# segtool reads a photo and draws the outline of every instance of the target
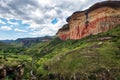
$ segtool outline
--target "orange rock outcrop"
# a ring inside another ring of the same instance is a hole
[[[97,3],[92,6],[88,9],[84,11],[82,11],[74,12],[70,17],[69,16],[67,20],[68,24],[64,25],[57,33],[57,35],[60,39],[64,40],[71,39],[75,40],[80,39],[89,35],[94,35],[99,33],[104,32],[115,27],[115,26],[120,25],[120,1],[105,1],[103,2]]]

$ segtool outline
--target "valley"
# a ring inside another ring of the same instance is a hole
[[[55,16],[52,20],[51,23],[48,23],[48,25],[42,23],[51,22],[49,21],[51,17],[41,14],[39,14],[43,16],[36,15],[36,13],[39,13],[38,8],[36,11],[33,17],[38,18],[38,16],[43,19],[40,20],[32,18],[30,21],[31,22],[33,26],[30,26],[28,23],[24,24],[24,21],[11,19],[1,18],[0,27],[0,32],[6,35],[7,35],[5,38],[2,34],[1,36],[0,45],[0,80],[120,80],[120,5],[120,1],[110,1],[112,0],[108,1],[99,2],[82,11],[77,11],[75,12],[67,18],[65,18],[67,23],[60,27],[59,28],[59,29],[54,36],[53,33],[54,35],[56,29],[61,25],[59,22],[64,23],[64,21],[60,21]],[[23,37],[28,35],[31,36],[42,36],[44,37],[30,37],[20,38],[19,39],[18,34]],[[15,40],[3,40],[1,39],[6,39],[8,37],[13,39],[18,38]],[[46,16],[46,18],[50,18],[45,21],[44,22],[43,17]],[[31,8],[32,10],[32,4],[31,4],[27,6]],[[11,36],[10,36],[10,32],[15,35]],[[49,34],[53,36],[43,36],[44,35],[49,35]],[[21,25],[16,27],[16,23],[17,24]],[[29,19],[27,15],[27,20]],[[60,8],[56,8],[54,9],[58,9]],[[33,4],[36,3],[35,1]],[[60,12],[61,14],[61,11],[57,11]],[[4,33],[7,32],[8,30],[8,33]],[[21,4],[25,2],[20,3]],[[62,17],[61,20],[63,20]],[[38,24],[40,23],[41,25]]]
[[[21,52],[20,47],[17,55],[15,51],[12,51],[12,53],[4,52],[0,51],[0,63],[1,63],[0,67],[2,71],[2,65],[7,68],[7,67],[12,68],[16,67],[19,65],[24,65],[24,75],[22,75],[22,78],[26,80],[28,79],[29,80],[33,78],[35,78],[35,80],[41,80],[39,79],[47,80],[51,79],[53,80],[57,79],[58,80],[65,80],[70,79],[74,80],[81,79],[86,79],[84,80],[91,79],[89,80],[98,79],[114,79],[119,80],[120,78],[120,67],[119,69],[120,63],[120,26],[117,26],[117,27],[113,29],[106,32],[91,36],[89,36],[79,40],[71,40],[63,41],[58,38],[54,38],[53,40],[45,42],[41,42],[36,45],[36,44],[29,47],[27,47],[24,49],[23,50],[24,54],[19,53]],[[19,77],[15,71],[17,70],[13,70],[13,74],[11,74],[7,74],[3,77],[7,79],[8,78],[12,80],[15,77],[19,78],[20,74],[19,72]],[[14,74],[15,75],[17,75],[13,77],[12,75]],[[3,75],[1,74],[0,74],[1,77]],[[32,73],[31,75],[31,71],[33,71]]]

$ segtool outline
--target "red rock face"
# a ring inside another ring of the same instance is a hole
[[[62,32],[59,32],[58,35],[60,39],[64,40],[71,39],[69,38],[70,36],[69,31],[64,32],[66,31]]]
[[[115,7],[107,6],[109,5],[105,6],[105,3],[103,7],[100,7],[93,10],[89,11],[89,8],[87,13],[87,9],[86,11],[79,12],[75,12],[71,17],[70,15],[68,22],[69,26],[69,30],[63,31],[65,30],[58,31],[58,34],[57,34],[60,39],[65,40],[70,39],[77,40],[75,39],[80,39],[89,35],[94,35],[99,33],[104,32],[113,28],[118,25],[120,25],[120,6]],[[111,2],[110,4],[112,4]],[[120,1],[119,2],[120,4]]]

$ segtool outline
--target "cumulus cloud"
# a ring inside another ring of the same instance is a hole
[[[26,30],[22,30],[22,29],[15,28],[14,31],[19,32],[28,32]]]
[[[0,29],[3,30],[8,30],[6,31],[12,30],[12,28],[7,26],[2,26]]]
[[[31,26],[26,29],[30,29],[28,33],[30,33],[32,35],[42,36],[47,35],[55,35],[55,34],[60,27],[66,23],[66,18],[70,16],[73,12],[82,10],[87,8],[91,5],[99,1],[106,1],[104,0],[1,0],[0,3],[0,14],[2,17],[23,20],[23,22],[30,24],[30,25]],[[54,25],[51,21],[55,18],[57,18],[58,21]],[[25,30],[15,29],[15,31],[23,32],[27,32]],[[11,24],[13,23],[11,22],[10,22]]]

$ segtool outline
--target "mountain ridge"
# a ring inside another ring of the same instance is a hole
[[[22,45],[27,47],[32,45],[32,44],[46,41],[50,41],[54,36],[43,36],[45,37],[40,37],[26,38],[19,38],[15,40],[0,40],[2,42],[8,44],[13,44],[14,46],[14,42],[16,44],[22,44]]]

